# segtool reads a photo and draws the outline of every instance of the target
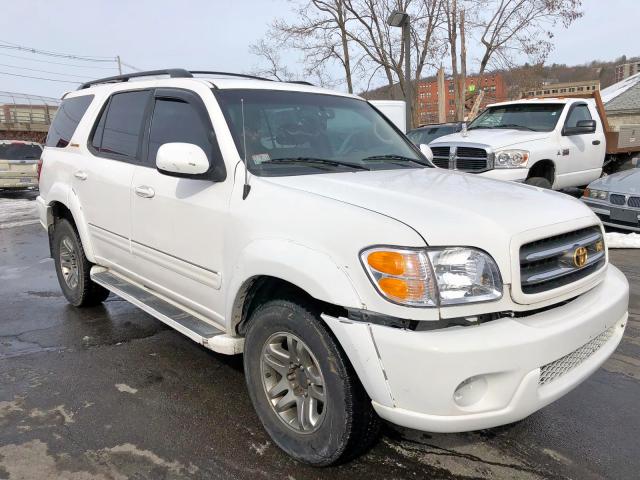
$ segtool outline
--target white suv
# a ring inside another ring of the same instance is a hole
[[[244,353],[245,374],[252,403],[273,441],[296,459],[323,466],[359,453],[374,441],[380,417],[400,425],[432,432],[454,432],[486,428],[519,420],[560,397],[593,373],[617,347],[627,322],[628,282],[609,262],[601,223],[583,203],[555,192],[438,169],[376,109],[358,97],[301,84],[277,82],[224,74],[195,78],[194,72],[171,70],[146,73],[170,78],[150,79],[139,74],[96,81],[66,95],[46,141],[38,200],[41,222],[48,231],[60,285],[68,301],[77,307],[97,304],[112,291],[206,347],[224,354]]]

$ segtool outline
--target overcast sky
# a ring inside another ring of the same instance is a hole
[[[285,0],[35,0],[10,1],[4,0],[0,41],[45,50],[89,56],[110,57],[120,55],[125,63],[144,69],[179,67],[246,72],[257,64],[257,59],[249,54],[247,47],[265,34],[269,22],[276,17],[290,17],[290,4]],[[640,55],[640,42],[638,38],[638,19],[640,15],[640,0],[584,0],[585,16],[572,25],[569,30],[557,29],[555,37],[556,46],[547,63],[581,64],[594,59],[611,60],[624,54],[628,56]],[[115,62],[88,62],[35,55],[28,52],[0,48],[0,90],[58,97],[66,91],[75,88],[74,84],[15,77],[7,73],[78,81],[116,74]],[[41,60],[66,64],[45,63]],[[473,54],[473,44],[468,47]]]

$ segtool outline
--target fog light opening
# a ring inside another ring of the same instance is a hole
[[[484,396],[487,390],[488,385],[486,377],[483,375],[468,378],[459,384],[454,393],[453,397],[456,404],[462,407],[468,407],[480,401]]]

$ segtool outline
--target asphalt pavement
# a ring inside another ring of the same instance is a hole
[[[61,294],[49,254],[46,234],[35,218],[34,193],[0,193],[0,479],[208,479],[215,478],[344,479],[365,478],[372,479],[477,479],[636,479],[640,470],[640,288],[640,250],[612,250],[610,259],[626,273],[632,287],[629,324],[619,349],[594,376],[563,398],[522,421],[503,427],[465,434],[427,434],[386,425],[378,444],[365,456],[339,467],[315,469],[296,463],[272,444],[252,409],[244,383],[241,356],[227,357],[207,350],[112,294],[102,306],[80,310],[69,306]]]

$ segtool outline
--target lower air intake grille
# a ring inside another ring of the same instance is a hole
[[[543,386],[557,379],[578,366],[592,355],[604,345],[612,336],[614,332],[614,327],[611,327],[581,347],[557,360],[542,366],[540,370],[539,385]]]

